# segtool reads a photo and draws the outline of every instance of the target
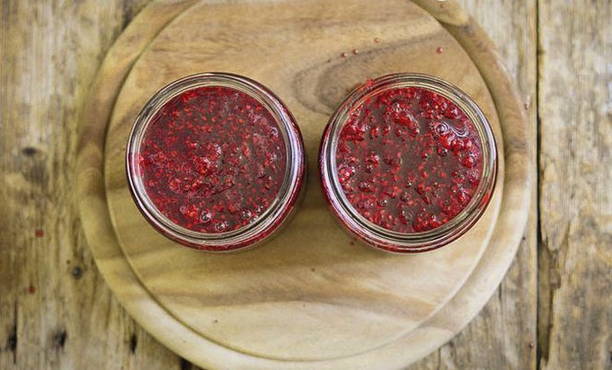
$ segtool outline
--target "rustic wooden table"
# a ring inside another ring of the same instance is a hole
[[[460,0],[486,29],[498,46],[523,96],[536,142],[532,143],[538,178],[534,191],[530,222],[514,264],[498,290],[482,312],[459,336],[410,368],[546,369],[603,369],[612,366],[610,335],[612,215],[610,151],[612,147],[612,2],[605,0],[579,1],[541,0]],[[5,212],[0,230],[0,369],[189,369],[197,368],[166,349],[138,326],[118,304],[98,272],[82,235],[74,193],[75,148],[79,109],[105,53],[130,20],[148,0],[122,0],[65,2],[8,0],[0,2],[0,130],[0,193]]]

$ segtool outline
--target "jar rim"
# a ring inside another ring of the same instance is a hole
[[[423,252],[435,249],[447,244],[461,236],[472,227],[484,212],[488,204],[497,179],[497,146],[489,121],[475,102],[464,92],[456,86],[437,77],[416,73],[397,73],[386,75],[370,80],[350,92],[331,117],[325,131],[320,150],[320,169],[323,191],[337,217],[353,232],[373,246],[392,252],[401,253]],[[368,98],[391,88],[418,87],[437,93],[448,99],[459,107],[472,122],[478,133],[482,148],[483,168],[480,182],[472,199],[458,214],[446,223],[433,229],[421,232],[403,233],[384,228],[366,219],[348,200],[338,178],[336,155],[339,135],[352,109],[361,105]]]
[[[208,251],[219,252],[242,249],[264,239],[280,226],[297,200],[302,185],[304,173],[304,148],[302,136],[293,116],[281,100],[270,90],[258,82],[246,77],[235,74],[222,72],[207,72],[190,75],[171,82],[159,90],[147,101],[135,120],[129,135],[125,159],[128,185],[137,207],[150,224],[164,235],[186,246]],[[276,197],[264,212],[248,224],[237,229],[218,233],[207,233],[191,230],[173,222],[158,209],[148,195],[142,180],[138,159],[141,145],[150,123],[158,111],[170,100],[187,91],[206,86],[231,88],[246,94],[255,99],[267,109],[277,125],[285,143],[286,161],[284,178]]]

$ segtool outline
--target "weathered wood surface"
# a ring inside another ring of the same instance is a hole
[[[1,3],[0,19],[0,150],[2,154],[0,161],[0,200],[3,206],[0,242],[0,369],[181,369],[180,359],[148,335],[131,320],[116,301],[97,271],[89,250],[83,241],[74,192],[74,169],[76,156],[77,112],[92,82],[102,58],[125,26],[146,2],[107,1],[104,5],[95,0],[79,2],[13,1]]]
[[[535,132],[537,112],[540,119],[539,226],[535,207],[524,245],[503,284],[482,313],[454,340],[419,363],[413,368],[578,368],[609,368],[610,205],[608,185],[610,174],[596,164],[607,164],[610,159],[610,67],[610,1],[604,0],[585,2],[462,0],[466,8],[486,28],[507,60],[528,106]],[[95,1],[55,4],[32,1],[3,1],[0,6],[0,127],[1,133],[0,192],[5,211],[0,236],[0,369],[102,369],[151,369],[194,368],[152,339],[129,318],[115,300],[98,273],[80,232],[75,200],[71,196],[74,171],[77,112],[103,56],[130,18],[147,2],[115,0],[102,5]],[[537,233],[542,233],[538,264]],[[539,38],[541,51],[536,57],[536,46]]]
[[[574,2],[547,0],[540,3],[539,32],[540,37],[538,113],[540,121],[539,191],[540,227],[541,242],[539,246],[538,349],[540,364],[544,369],[577,368],[591,369],[612,367],[612,316],[612,156],[612,1]]]

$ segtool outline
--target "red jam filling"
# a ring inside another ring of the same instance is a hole
[[[459,107],[445,97],[427,89],[415,87],[389,89],[367,99],[360,105],[352,108],[347,121],[341,131],[337,148],[337,175],[343,190],[351,205],[364,217],[375,224],[389,230],[402,233],[422,232],[436,228],[448,222],[463,210],[473,197],[481,179],[483,166],[480,138],[474,124]]]
[[[286,152],[283,137],[277,124],[269,111],[254,98],[233,88],[215,86],[195,88],[182,93],[169,101],[154,115],[144,135],[139,155],[139,167],[146,193],[157,209],[176,224],[193,231],[207,233],[220,233],[238,229],[252,222],[265,212],[275,199],[284,180],[286,164]]]

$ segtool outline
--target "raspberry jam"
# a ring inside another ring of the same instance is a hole
[[[473,225],[488,204],[495,180],[496,168],[496,149],[489,123],[474,102],[454,86],[433,77],[418,75],[403,74],[385,76],[372,81],[353,91],[332,117],[323,138],[320,162],[323,188],[332,209],[347,229],[369,244],[392,252],[416,252],[437,248],[457,238]]]
[[[127,162],[129,183],[137,204],[148,221],[165,235],[185,245],[205,250],[223,251],[246,247],[271,235],[292,210],[303,183],[304,167],[304,151],[300,133],[291,115],[278,99],[262,86],[243,77],[228,74],[211,73],[192,76],[174,82],[158,92],[147,104],[137,119],[130,138]]]
[[[345,195],[353,207],[368,220],[386,229],[402,233],[410,233],[430,230],[446,223],[464,209],[474,195],[482,174],[481,143],[474,125],[464,112],[448,99],[432,91],[419,87],[400,87],[389,89],[368,99],[353,109],[340,134],[336,154],[337,175]]]
[[[277,124],[264,106],[252,97],[232,88],[220,86],[205,86],[183,92],[170,100],[153,116],[141,145],[139,164],[147,194],[158,210],[173,222],[190,230],[206,233],[217,233],[235,230],[252,222],[266,211],[276,196],[283,181],[286,163],[285,146]]]

